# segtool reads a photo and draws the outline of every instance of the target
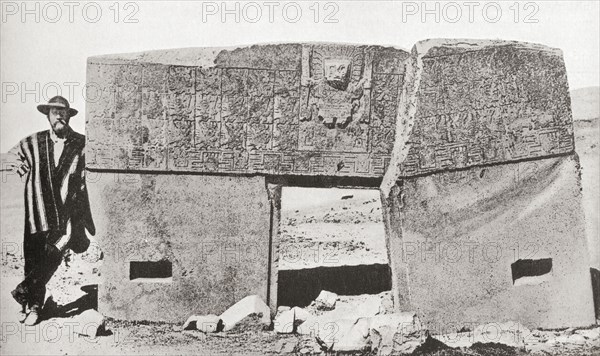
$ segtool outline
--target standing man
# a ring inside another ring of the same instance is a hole
[[[85,179],[85,161],[84,154],[85,136],[74,131],[69,125],[69,120],[79,112],[69,106],[69,102],[60,95],[50,99],[48,104],[37,105],[37,109],[47,117],[50,129],[36,133],[21,140],[11,151],[13,158],[11,168],[19,174],[21,178],[25,177],[25,222],[24,237],[25,279],[11,292],[13,297],[22,307],[20,320],[28,325],[34,325],[39,321],[40,313],[45,301],[46,285],[61,263],[65,252],[69,249],[77,253],[86,251],[90,243],[86,235],[85,230],[94,235],[95,229],[90,210]]]

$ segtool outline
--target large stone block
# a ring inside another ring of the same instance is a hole
[[[87,168],[100,177],[90,189],[99,219],[98,231],[109,245],[101,302],[109,316],[131,319],[181,320],[191,313],[219,313],[245,295],[258,295],[274,310],[277,304],[278,229],[281,185],[292,182],[349,182],[350,186],[371,185],[383,177],[381,188],[395,308],[420,311],[421,320],[464,324],[518,319],[527,326],[557,327],[583,325],[593,322],[592,297],[581,211],[580,172],[574,150],[572,122],[565,67],[560,50],[538,45],[506,41],[430,40],[417,43],[410,54],[398,49],[364,45],[300,44],[262,45],[234,49],[200,48],[93,57],[88,60],[88,80],[97,93],[87,106]],[[110,254],[110,243],[119,254]],[[239,257],[253,260],[241,263]]]
[[[502,41],[446,40],[430,40],[417,43],[407,61],[404,85],[399,103],[395,139],[391,162],[381,185],[384,213],[393,280],[393,293],[397,308],[409,308],[421,311],[422,321],[436,324],[429,327],[453,332],[474,322],[517,320],[531,327],[556,327],[589,325],[594,322],[589,271],[581,202],[580,168],[574,152],[572,120],[565,68],[561,51],[539,45]]]
[[[440,173],[423,177],[403,179],[397,192],[401,206],[389,199],[388,213],[399,222],[394,227],[397,238],[389,240],[390,250],[398,293],[405,297],[405,303],[420,311],[421,320],[429,325],[430,329],[451,332],[474,323],[487,323],[497,321],[517,320],[530,327],[555,328],[569,326],[587,326],[595,322],[582,212],[578,162],[575,155],[563,157]]]
[[[267,195],[264,178],[158,174],[129,174],[104,172],[90,175],[89,190],[96,226],[105,257],[102,273],[105,279],[99,289],[99,310],[108,317],[133,320],[161,320],[181,323],[191,314],[218,314],[248,295],[256,295],[268,301],[270,205]]]
[[[398,177],[406,177],[487,164],[500,163],[572,153],[574,149],[572,119],[566,72],[561,50],[534,44],[504,41],[458,40],[429,40],[416,43],[407,62],[402,95],[399,102],[392,162],[384,180],[384,192],[388,191]]]
[[[382,177],[393,145],[397,101],[402,87],[405,60],[409,54],[402,50],[377,46],[322,44],[281,44],[232,49],[202,48],[92,57],[88,61],[88,81],[97,94],[87,104],[89,168],[119,170],[283,174]]]

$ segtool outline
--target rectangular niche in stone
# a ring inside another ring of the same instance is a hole
[[[171,261],[166,260],[159,261],[131,261],[129,267],[129,277],[131,281],[142,282],[171,282],[173,274]]]

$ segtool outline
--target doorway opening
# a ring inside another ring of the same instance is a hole
[[[321,188],[289,187],[283,186],[281,194],[281,211],[279,229],[279,251],[277,305],[296,306],[305,306],[310,304],[323,289],[341,295],[376,294],[391,290],[391,273],[389,265],[379,191],[374,189]]]

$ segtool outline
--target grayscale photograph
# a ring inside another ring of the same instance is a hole
[[[406,1],[402,0],[190,1],[1,1],[0,214],[0,355],[365,355],[464,356],[600,355],[600,237],[598,229],[600,197],[600,1]]]

